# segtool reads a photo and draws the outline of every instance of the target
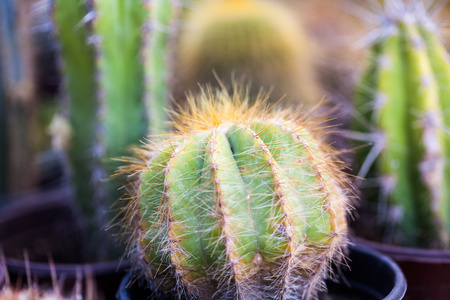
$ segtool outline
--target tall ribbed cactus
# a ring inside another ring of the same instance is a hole
[[[120,156],[124,154],[127,146],[138,143],[141,138],[147,134],[147,122],[145,106],[143,101],[144,91],[143,81],[144,77],[144,70],[140,55],[140,51],[142,44],[142,32],[145,21],[148,17],[148,12],[141,0],[118,1],[102,0],[93,1],[96,17],[94,24],[94,29],[97,40],[99,91],[102,103],[100,116],[101,120],[101,144],[105,152],[104,157],[111,158]]]
[[[64,82],[66,95],[69,111],[70,137],[65,137],[66,140],[70,139],[69,158],[72,168],[72,175],[77,201],[88,222],[95,222],[96,207],[95,190],[98,184],[94,175],[95,168],[98,168],[100,163],[94,152],[94,147],[97,138],[96,134],[98,124],[96,120],[98,105],[96,93],[97,89],[95,75],[95,55],[93,45],[88,43],[90,33],[87,24],[83,21],[89,10],[84,1],[78,0],[73,1],[57,0],[54,3],[54,20],[60,47]],[[60,125],[55,130],[61,131],[53,134],[66,135]]]
[[[195,89],[198,83],[204,83],[217,84],[217,80],[214,76],[214,71],[223,83],[231,86],[232,76],[251,82],[255,96],[261,86],[266,89],[274,88],[272,93],[274,101],[287,94],[287,100],[294,102],[302,101],[311,103],[320,98],[319,89],[314,72],[314,59],[312,42],[301,29],[295,17],[280,4],[262,0],[219,0],[199,2],[188,16],[185,27],[180,34],[180,41],[179,57],[182,81],[189,89]]]
[[[150,28],[150,33],[143,51],[143,55],[145,60],[145,69],[146,79],[145,83],[146,91],[146,101],[149,114],[149,130],[151,134],[162,133],[167,127],[167,119],[166,110],[168,106],[170,96],[170,81],[173,71],[173,58],[177,27],[173,23],[177,21],[177,15],[179,4],[173,0],[156,0],[149,2],[150,17],[148,25]]]
[[[117,189],[122,183],[112,182],[105,187],[102,181],[111,175],[114,167],[111,159],[124,155],[129,145],[136,144],[147,135],[148,131],[157,132],[164,124],[169,91],[168,86],[170,70],[166,60],[170,55],[169,42],[173,35],[170,31],[176,5],[166,0],[151,1],[137,0],[96,0],[89,2],[82,0],[55,0],[54,11],[54,18],[61,50],[64,79],[66,83],[66,96],[68,100],[68,113],[71,132],[69,151],[72,170],[72,175],[78,201],[93,230],[107,223],[104,217],[105,212],[121,196]],[[147,107],[145,101],[146,96],[149,100]]]
[[[387,214],[388,227],[396,226],[396,241],[409,246],[422,246],[443,247],[448,246],[450,230],[450,165],[447,161],[450,157],[450,138],[448,134],[450,99],[450,67],[446,52],[436,35],[435,28],[415,1],[411,7],[394,0],[397,7],[388,7],[388,14],[380,31],[380,35],[373,45],[372,56],[367,72],[357,91],[356,106],[368,119],[372,132],[376,132],[375,147],[381,150],[376,162],[376,175],[380,177],[380,188],[378,198],[383,202],[387,201],[390,206],[389,210],[380,213]]]
[[[202,299],[314,299],[319,291],[324,289],[324,279],[331,275],[331,263],[341,260],[345,246],[347,229],[346,214],[349,205],[346,187],[347,177],[341,172],[335,151],[327,145],[316,123],[287,111],[272,111],[259,101],[250,106],[246,97],[236,91],[231,97],[223,91],[205,93],[189,102],[189,108],[175,117],[176,134],[151,146],[142,155],[149,160],[127,168],[141,175],[133,204],[123,224],[136,223],[130,243],[130,254],[136,256],[149,277],[160,282],[162,287],[192,294]]]

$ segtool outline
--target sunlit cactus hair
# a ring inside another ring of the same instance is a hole
[[[406,2],[398,0],[386,2],[386,10],[380,17],[381,25],[372,37],[371,46],[371,57],[355,94],[355,102],[356,114],[355,129],[365,133],[366,140],[374,143],[369,152],[359,158],[361,166],[361,176],[370,171],[370,175],[379,178],[378,207],[383,209],[379,213],[379,221],[384,221],[385,241],[416,247],[448,247],[450,239],[450,193],[449,189],[450,175],[450,139],[448,129],[450,122],[450,66],[447,53],[439,38],[438,27],[429,12],[433,1],[429,2],[430,8],[418,1]]]
[[[317,59],[312,41],[307,35],[294,15],[281,4],[274,1],[256,0],[216,0],[214,1],[202,1],[193,6],[192,10],[186,14],[186,20],[180,31],[180,40],[178,54],[180,74],[182,86],[195,91],[199,84],[216,84],[214,73],[232,90],[232,77],[247,80],[255,88],[251,91],[254,97],[261,86],[266,90],[273,89],[271,94],[277,98],[287,94],[285,100],[294,103],[315,103],[320,97],[321,90],[316,77],[315,70]]]
[[[273,108],[262,95],[252,102],[247,94],[236,88],[232,91],[206,89],[196,97],[189,97],[187,108],[173,114],[173,133],[138,150],[139,157],[131,160],[133,164],[124,166],[121,171],[137,179],[126,216],[122,222],[125,228],[129,255],[152,283],[181,297],[205,299],[316,299],[319,292],[325,290],[324,279],[333,277],[332,264],[343,262],[347,239],[347,219],[352,192],[337,151],[325,141],[326,125],[309,114]]]

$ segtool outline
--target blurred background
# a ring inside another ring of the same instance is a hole
[[[3,0],[0,5],[0,59],[0,179],[0,207],[10,202],[33,197],[33,191],[54,188],[59,185],[67,184],[67,172],[61,149],[64,137],[63,124],[54,119],[55,114],[65,110],[68,105],[64,87],[60,47],[56,35],[57,29],[53,20],[53,4],[51,0]],[[314,53],[314,72],[320,82],[316,83],[322,90],[315,95],[344,103],[349,101],[359,64],[364,55],[365,48],[358,43],[368,31],[365,21],[355,15],[355,4],[345,0],[284,0],[279,2],[290,10],[297,18],[298,24],[308,36],[309,44],[304,46]],[[196,4],[186,0],[182,5],[188,12]],[[51,126],[53,120],[56,128]],[[185,94],[183,89],[179,94]]]

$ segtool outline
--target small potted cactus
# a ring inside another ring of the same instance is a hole
[[[438,28],[426,11],[424,4],[417,1],[406,3],[399,1],[387,1],[386,6],[386,15],[382,17],[382,25],[372,43],[370,60],[356,92],[355,102],[356,110],[354,127],[362,139],[372,144],[371,149],[359,154],[360,177],[367,176],[369,188],[365,189],[362,182],[363,194],[368,201],[370,211],[375,211],[376,217],[373,224],[378,224],[370,230],[383,229],[377,234],[385,244],[408,247],[446,250],[450,248],[450,197],[450,164],[450,138],[447,128],[450,124],[448,111],[450,107],[450,65],[447,53],[438,35]],[[404,269],[411,285],[410,294],[411,299],[423,299],[428,296],[434,299],[448,299],[450,279],[447,275],[450,271],[450,251],[416,250],[379,246],[384,252],[393,256]],[[430,276],[422,277],[425,268]],[[434,264],[437,270],[431,271]]]
[[[276,109],[257,99],[252,100],[237,88],[230,94],[224,90],[204,90],[199,96],[189,98],[187,108],[175,114],[173,121],[175,132],[138,150],[138,157],[120,169],[137,181],[129,187],[131,203],[122,221],[124,236],[128,243],[128,252],[136,267],[148,280],[150,286],[159,287],[160,295],[204,299],[314,299],[326,288],[324,279],[336,277],[332,265],[346,264],[347,242],[347,217],[351,206],[352,190],[337,151],[328,145],[321,127],[323,123],[296,112]],[[119,299],[133,299],[122,290]]]

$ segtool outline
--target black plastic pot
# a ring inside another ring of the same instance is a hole
[[[340,278],[337,282],[327,281],[328,293],[319,296],[321,300],[358,300],[396,300],[403,299],[406,289],[406,283],[404,275],[396,263],[386,256],[370,248],[361,245],[349,246],[349,255],[348,260],[349,266],[336,271],[340,274]],[[117,293],[117,300],[129,300],[156,299],[156,295],[164,299],[172,299],[169,295],[160,293],[157,295],[154,289],[145,286],[142,281],[133,281],[131,272],[123,280]]]
[[[400,267],[404,273],[409,285],[408,291],[404,297],[408,300],[446,300],[450,299],[450,251],[446,250],[433,250],[399,247],[373,242],[358,238],[357,241],[362,244],[367,245],[392,258]]]
[[[373,249],[362,245],[358,244],[350,247],[349,260],[349,268],[344,268],[341,276],[338,282],[327,282],[329,293],[322,299],[359,299],[363,300],[376,299],[392,300],[403,299],[407,288],[405,277],[398,265],[393,260]]]
[[[83,262],[86,250],[83,244],[82,226],[80,222],[80,218],[74,204],[70,199],[70,191],[67,189],[58,189],[50,192],[40,193],[33,193],[22,198],[24,199],[17,199],[9,205],[4,207],[0,211],[0,244],[6,258],[13,258],[23,260],[26,250],[29,261],[47,263],[50,257],[54,262],[77,263]]]

